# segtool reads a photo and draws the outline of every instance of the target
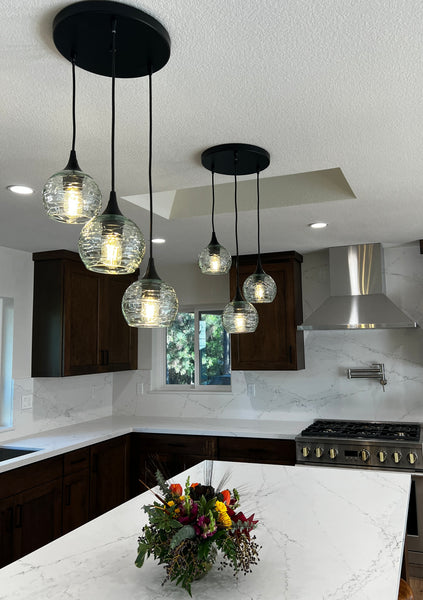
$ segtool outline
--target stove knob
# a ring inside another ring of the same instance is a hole
[[[360,457],[363,462],[367,462],[370,457],[370,453],[365,449],[362,449],[360,452]]]
[[[317,458],[321,458],[323,455],[324,451],[321,447],[317,447],[315,450],[315,454]]]
[[[379,451],[377,455],[380,463],[384,463],[387,457],[387,453],[384,451]]]
[[[310,452],[310,447],[303,447],[301,452],[302,452],[303,457],[305,457],[309,456]]]
[[[414,465],[417,460],[417,454],[413,452],[409,452],[407,456],[408,460],[411,465]]]
[[[395,451],[392,455],[393,460],[395,464],[398,464],[400,462],[401,458],[401,453],[399,451]]]
[[[334,448],[330,448],[329,453],[329,455],[331,459],[335,459],[338,453],[336,449]]]

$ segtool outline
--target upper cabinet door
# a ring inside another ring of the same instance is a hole
[[[124,320],[121,310],[121,302],[124,291],[137,277],[138,273],[132,275],[118,276],[98,274],[87,270],[76,253],[62,250],[34,254],[34,297],[33,320],[32,377],[54,377],[137,369],[137,346],[138,330],[129,327]]]
[[[297,327],[302,321],[301,267],[302,257],[295,252],[265,254],[261,256],[264,270],[275,280],[277,287],[277,294],[275,300],[271,303],[254,305],[259,315],[259,322],[255,332],[246,334],[231,334],[231,362],[232,370],[296,370],[304,368],[304,353],[303,332],[298,332]],[[246,278],[256,270],[256,255],[240,256],[240,283],[241,287]],[[231,301],[235,294],[236,278],[234,263],[230,275],[230,287]]]
[[[100,311],[99,344],[101,362],[108,371],[128,370],[137,368],[137,357],[138,329],[128,326],[122,314],[121,303],[124,292],[131,283],[137,279],[137,275],[130,276],[104,276],[101,281],[100,296]]]

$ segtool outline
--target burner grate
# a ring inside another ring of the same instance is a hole
[[[372,422],[328,420],[317,420],[303,431],[300,435],[314,437],[341,438],[354,438],[384,440],[419,441],[420,437],[420,424],[400,423]]]

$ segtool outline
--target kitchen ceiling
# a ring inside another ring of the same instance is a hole
[[[242,0],[205,2],[156,0],[127,1],[161,20],[171,36],[172,48],[170,60],[154,77],[154,130],[153,187],[168,203],[177,198],[192,202],[192,212],[171,205],[155,219],[155,236],[166,238],[166,245],[156,246],[155,254],[160,263],[194,263],[200,250],[210,241],[210,216],[196,206],[196,195],[190,189],[210,187],[210,173],[200,165],[200,152],[211,146],[235,141],[263,146],[271,155],[271,164],[262,174],[262,252],[296,250],[303,253],[330,246],[370,242],[403,243],[423,238],[423,2],[411,0],[313,0]],[[61,224],[48,219],[42,207],[41,192],[46,179],[66,165],[71,143],[71,65],[56,51],[51,34],[53,17],[68,3],[52,0],[0,1],[3,26],[0,35],[1,52],[0,245],[32,252],[60,248],[76,250],[81,227]],[[144,78],[117,81],[116,186],[118,197],[141,197],[148,192],[147,166],[148,134],[147,109],[148,81]],[[77,156],[82,169],[94,178],[102,190],[104,207],[110,190],[110,146],[111,80],[77,69]],[[226,191],[232,178],[216,175],[216,202],[229,202],[217,210],[216,231],[219,242],[234,252],[232,195]],[[240,196],[240,253],[256,252],[254,208]],[[123,199],[120,208],[148,234],[148,211]],[[5,187],[20,182],[36,189],[32,196],[15,196]],[[314,221],[328,221],[328,229],[314,231],[307,226]],[[339,175],[339,196],[333,178],[325,184],[325,172]],[[265,205],[265,188],[272,189],[272,201]],[[198,190],[199,203],[204,201],[206,190]]]

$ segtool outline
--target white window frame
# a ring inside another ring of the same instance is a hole
[[[219,305],[187,305],[179,308],[179,312],[184,313],[190,312],[194,313],[194,323],[195,327],[194,344],[195,361],[194,380],[194,384],[170,384],[166,383],[166,368],[167,332],[166,328],[155,330],[155,335],[153,335],[153,355],[156,360],[154,361],[152,387],[158,389],[171,392],[192,391],[205,393],[210,392],[215,392],[224,393],[232,391],[232,382],[228,385],[200,385],[199,342],[199,313],[210,311],[223,311],[225,306]]]

